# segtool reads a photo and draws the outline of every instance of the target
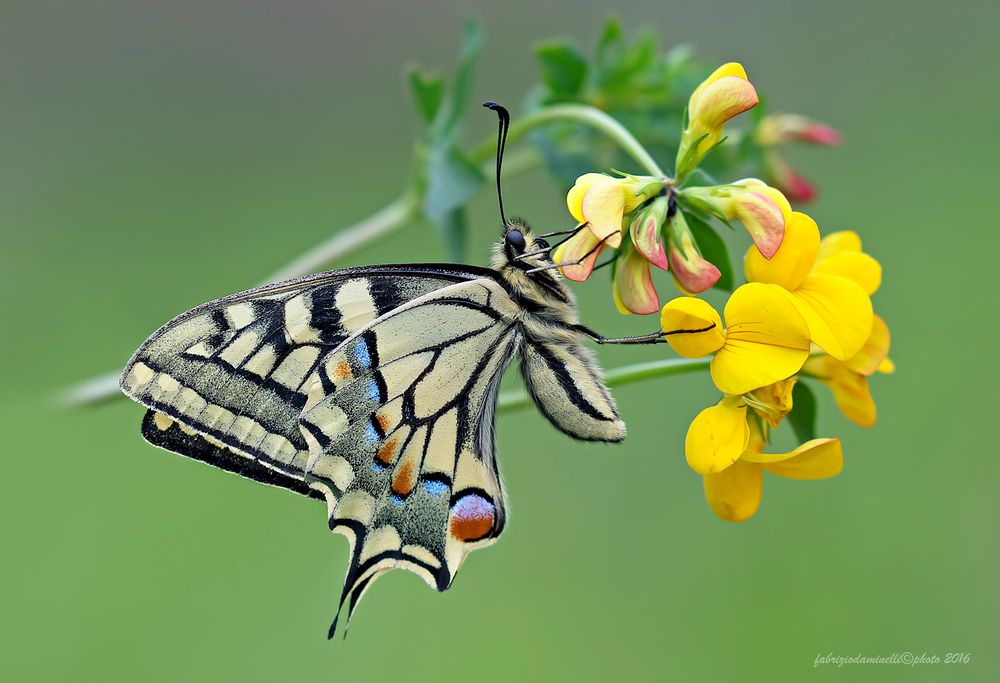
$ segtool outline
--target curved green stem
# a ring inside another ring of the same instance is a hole
[[[508,135],[508,141],[516,141],[529,131],[547,124],[560,121],[573,121],[585,124],[599,130],[605,134],[620,147],[651,175],[661,177],[666,175],[656,162],[637,139],[618,121],[601,110],[591,106],[575,104],[565,104],[544,107],[528,114],[512,123]],[[473,158],[479,161],[488,159],[493,152],[493,142],[485,142],[473,152]]]
[[[701,370],[708,369],[711,359],[668,359],[630,365],[610,370],[605,374],[604,383],[609,387],[633,382],[654,377],[684,374]],[[508,412],[527,407],[532,402],[529,396],[524,390],[514,390],[500,395],[497,405],[497,412]]]

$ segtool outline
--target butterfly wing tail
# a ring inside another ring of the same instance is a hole
[[[322,360],[298,423],[310,452],[304,479],[327,494],[330,529],[349,538],[351,558],[332,633],[344,614],[348,621],[361,598],[377,577],[397,567],[414,572],[438,590],[447,590],[469,551],[493,543],[504,526],[503,494],[496,469],[493,439],[493,410],[500,376],[518,347],[520,337],[511,322],[487,306],[499,293],[471,283],[422,298],[358,333]]]

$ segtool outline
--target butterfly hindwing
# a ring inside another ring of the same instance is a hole
[[[142,423],[142,435],[150,443],[165,449],[214,466],[218,468],[267,485],[280,487],[308,497],[324,500],[322,492],[312,488],[302,479],[289,476],[262,464],[256,459],[212,441],[164,414],[148,409]]]
[[[543,414],[556,428],[574,438],[587,441],[618,442],[625,438],[625,424],[620,418],[613,398],[603,382],[597,363],[589,350],[575,343],[554,343],[546,340],[530,339],[524,343],[521,366],[521,373],[528,391]]]
[[[505,525],[503,495],[494,455],[493,413],[500,376],[519,349],[521,338],[516,321],[517,307],[502,288],[490,279],[460,283],[435,291],[393,311],[350,338],[321,362],[299,422],[310,449],[305,478],[327,493],[331,529],[346,536],[351,544],[351,559],[341,601],[351,611],[373,579],[396,567],[412,570],[440,591],[446,589],[469,551],[493,542]]]

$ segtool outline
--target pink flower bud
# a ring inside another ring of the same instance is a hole
[[[761,146],[771,146],[793,142],[802,142],[826,146],[840,145],[841,135],[837,130],[828,125],[800,115],[790,114],[777,114],[764,117],[758,126],[754,134],[754,138]]]
[[[680,288],[687,293],[694,294],[710,289],[722,277],[718,268],[703,258],[682,214],[679,210],[668,222],[668,256],[671,272]]]
[[[665,253],[661,228],[664,222],[668,208],[668,201],[666,197],[660,197],[640,212],[631,225],[630,232],[634,244],[639,253],[649,262],[664,270],[668,270],[668,261]]]

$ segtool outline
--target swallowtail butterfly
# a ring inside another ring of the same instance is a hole
[[[511,361],[518,358],[525,384],[536,405],[556,428],[577,439],[618,443],[626,431],[591,353],[580,343],[655,343],[661,335],[608,340],[578,323],[572,295],[550,257],[551,247],[522,222],[506,220],[500,197],[503,237],[494,250],[491,268],[445,264],[385,265],[335,270],[245,291],[203,304],[171,320],[143,343],[124,369],[120,384],[124,393],[147,408],[141,432],[149,443],[237,474],[326,502],[330,529],[347,537],[351,546],[349,566],[340,602],[349,616],[374,579],[395,567],[413,571],[438,590],[448,589],[469,551],[493,544],[505,528],[505,498],[494,450],[494,412],[501,378]],[[509,117],[501,106],[488,103],[501,117],[497,164],[498,179]]]

